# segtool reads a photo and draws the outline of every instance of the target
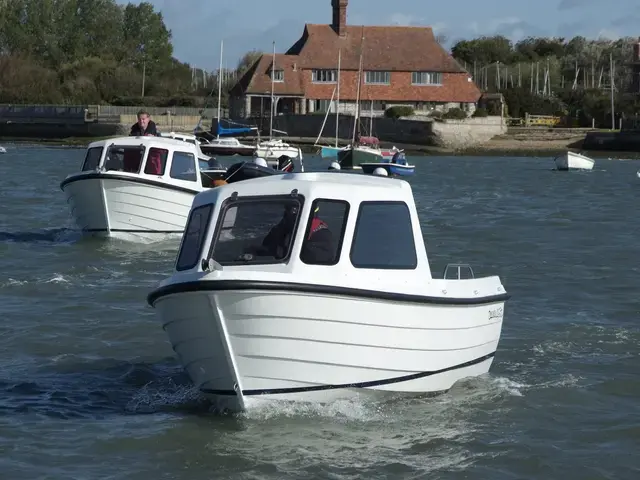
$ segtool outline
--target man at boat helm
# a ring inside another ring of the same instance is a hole
[[[131,127],[130,136],[159,136],[156,125],[150,118],[150,114],[144,110],[140,110],[137,115],[138,122]]]
[[[308,235],[304,242],[300,256],[305,263],[314,264],[320,264],[331,263],[334,259],[334,251],[332,234],[327,224],[318,217],[319,207],[315,207]],[[264,239],[261,246],[251,250],[257,255],[272,256],[276,259],[283,259],[287,254],[290,247],[291,238],[294,232],[298,211],[298,206],[293,204],[287,204],[282,219],[272,228]],[[243,256],[247,260],[251,259]]]

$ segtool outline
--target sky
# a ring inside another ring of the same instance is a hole
[[[398,25],[431,26],[436,34],[445,36],[449,47],[458,40],[487,35],[502,34],[515,41],[530,36],[557,36],[569,38],[580,34],[589,38],[631,36],[640,36],[640,0],[634,0],[456,0],[445,2],[422,0],[349,0],[347,23],[354,25]],[[163,13],[165,23],[172,32],[175,57],[196,67],[211,71],[217,70],[220,62],[220,41],[224,40],[223,66],[234,69],[244,52],[255,50],[271,52],[274,40],[278,52],[285,52],[302,34],[305,23],[331,23],[331,0],[245,0],[234,2],[227,0],[147,0]]]

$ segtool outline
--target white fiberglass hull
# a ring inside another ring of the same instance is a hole
[[[73,175],[62,182],[61,187],[65,193],[73,218],[80,229],[87,234],[103,237],[112,237],[130,240],[145,240],[162,238],[167,235],[183,233],[193,199],[197,192],[182,188],[171,188],[163,186],[161,182],[142,182],[134,177],[128,177],[120,174],[93,173]]]
[[[462,378],[480,375],[489,372],[501,333],[505,298],[499,296],[482,303],[459,305],[445,300],[440,303],[420,303],[296,291],[294,286],[269,291],[245,289],[184,291],[160,294],[162,287],[149,298],[158,312],[173,347],[195,385],[221,409],[240,411],[246,409],[247,398],[257,397],[284,400],[326,402],[372,390],[410,393],[414,394],[446,391]]]
[[[299,149],[295,147],[289,146],[258,146],[255,151],[255,156],[263,158],[268,161],[267,162],[271,164],[275,163],[277,166],[277,161],[281,156],[285,155],[293,159],[297,158],[301,155]]]
[[[583,170],[592,170],[594,166],[595,162],[594,160],[578,153],[568,151],[568,152],[564,154],[559,156],[555,160],[557,170],[570,170],[574,169]]]

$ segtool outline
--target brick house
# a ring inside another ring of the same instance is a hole
[[[340,51],[340,112],[351,113],[355,111],[361,48],[363,53],[363,74],[360,97],[362,114],[367,116],[372,109],[375,115],[381,115],[385,109],[395,105],[412,106],[417,114],[457,107],[473,112],[481,93],[469,75],[437,42],[431,28],[396,26],[347,26],[347,0],[332,0],[333,20],[332,25],[306,24],[301,38],[284,54],[275,54],[275,66],[272,54],[264,54],[253,64],[232,89],[230,102],[231,116],[235,118],[269,114],[271,99],[271,71],[274,76],[274,98],[277,114],[290,113],[303,114],[317,112],[335,111],[335,100],[331,102],[338,77],[338,57]]]

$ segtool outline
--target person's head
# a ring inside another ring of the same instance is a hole
[[[213,186],[216,187],[217,187],[229,184],[224,180],[222,179],[217,179],[213,181]]]
[[[141,110],[137,113],[138,125],[145,130],[149,123],[150,119],[150,115],[147,111],[143,110]]]
[[[284,210],[283,221],[288,227],[292,227],[295,223],[298,214],[299,208],[298,203],[287,203]]]

